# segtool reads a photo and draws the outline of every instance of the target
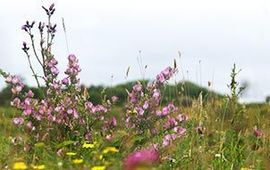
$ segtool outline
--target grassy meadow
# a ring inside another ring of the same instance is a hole
[[[160,163],[154,166],[154,169],[252,169],[268,169],[270,166],[270,141],[269,137],[270,127],[270,106],[265,104],[257,105],[239,105],[244,115],[240,121],[233,125],[226,114],[229,114],[228,102],[222,100],[218,101],[213,100],[201,105],[199,101],[194,101],[193,105],[189,107],[180,107],[180,112],[188,114],[189,120],[186,125],[187,129],[186,135],[180,139],[178,139],[170,146],[164,149],[161,154]],[[116,132],[116,137],[111,144],[101,142],[94,147],[86,150],[73,142],[62,143],[62,147],[67,152],[75,152],[76,156],[60,156],[55,153],[55,144],[51,142],[50,146],[40,143],[36,143],[31,155],[25,148],[23,140],[17,137],[27,138],[24,132],[14,126],[12,119],[18,112],[17,110],[7,107],[0,109],[0,129],[1,133],[0,140],[0,159],[1,169],[10,169],[15,161],[22,161],[26,163],[31,170],[31,165],[39,164],[45,166],[45,169],[88,169],[97,165],[106,165],[107,169],[122,169],[122,161],[126,155],[137,147],[142,148],[152,142],[161,140],[162,136],[156,136],[152,139],[145,138],[142,136],[130,136],[127,131],[122,130],[121,118],[123,117],[124,110],[120,107],[114,108],[110,114],[115,114],[120,122],[119,126]],[[104,154],[101,149],[107,145],[111,145],[119,149],[120,152]],[[263,134],[261,137],[256,137],[253,130],[256,126],[262,130]],[[76,158],[83,158],[84,162],[77,164],[72,161]],[[199,124],[203,125],[199,132],[195,129]],[[20,141],[14,142],[15,138]]]
[[[177,82],[172,85],[170,79],[180,72],[175,58],[173,66],[169,66],[160,72],[150,81],[142,81],[130,82],[112,87],[93,86],[86,87],[80,83],[79,73],[82,71],[79,64],[79,60],[73,53],[67,56],[68,63],[65,70],[59,70],[57,58],[53,53],[54,38],[58,29],[57,24],[53,22],[52,17],[55,12],[55,5],[53,4],[48,7],[41,6],[48,19],[43,22],[28,21],[20,28],[28,37],[21,48],[26,56],[30,70],[36,83],[36,87],[32,88],[26,85],[21,77],[6,72],[0,69],[0,77],[8,84],[0,93],[0,169],[23,170],[27,169],[68,170],[156,170],[248,170],[270,170],[270,105],[265,103],[257,104],[247,104],[239,103],[239,99],[244,90],[237,81],[237,76],[239,72],[234,64],[231,74],[231,81],[228,86],[231,93],[225,95],[221,95],[212,91],[211,82],[209,82],[207,88],[202,88],[191,82]],[[141,71],[145,69],[140,62]],[[65,32],[64,20],[62,24]],[[128,78],[129,67],[126,73]]]

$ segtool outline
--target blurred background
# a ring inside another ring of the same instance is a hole
[[[230,81],[230,73],[234,62],[242,70],[239,75],[239,82],[248,85],[247,89],[241,101],[254,102],[264,101],[267,95],[270,95],[270,66],[270,1],[264,0],[164,0],[87,0],[23,0],[0,0],[0,68],[11,73],[21,75],[29,85],[35,85],[34,80],[31,76],[31,72],[27,65],[26,57],[21,49],[23,40],[29,42],[27,35],[20,29],[26,20],[46,21],[46,16],[41,6],[47,6],[54,2],[57,9],[52,21],[57,24],[57,33],[53,51],[59,62],[59,70],[64,70],[67,64],[67,54],[74,53],[79,58],[82,70],[81,75],[81,82],[86,85],[102,85],[111,86],[128,81],[140,79],[151,79],[165,67],[172,64],[175,58],[179,66],[179,72],[174,81],[188,80],[206,87],[209,80],[212,84],[212,89],[223,94],[229,91],[227,85]],[[62,25],[62,19],[64,17],[67,34],[68,49],[66,45],[65,36]],[[0,79],[0,89],[6,86],[4,80]],[[130,67],[129,77],[124,78],[128,67]],[[140,70],[141,66],[147,65],[146,70]]]

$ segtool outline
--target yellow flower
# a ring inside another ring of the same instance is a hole
[[[45,169],[45,165],[32,165],[32,168],[38,170],[40,170]]]
[[[99,160],[102,160],[103,159],[103,155],[100,155],[99,158]]]
[[[115,153],[120,151],[116,148],[114,147],[107,147],[103,150],[103,154],[106,154],[110,152]]]
[[[74,159],[72,162],[75,164],[79,164],[83,163],[83,159]]]
[[[67,152],[66,155],[71,156],[75,156],[77,154],[73,152]]]
[[[13,166],[13,169],[16,170],[22,170],[27,169],[27,165],[23,162],[15,162]]]
[[[82,147],[83,148],[94,148],[94,144],[92,144],[84,143]]]
[[[127,112],[130,114],[136,114],[137,113],[136,109],[132,109],[134,110],[128,110]]]
[[[105,170],[107,168],[104,166],[95,166],[90,169],[92,170]]]

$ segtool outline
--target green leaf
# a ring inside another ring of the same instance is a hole
[[[74,141],[68,140],[70,141],[65,141],[57,145],[57,148],[61,148],[75,143],[75,141]]]
[[[0,71],[0,75],[3,75],[1,76],[6,77],[7,75],[6,71],[5,73],[1,68]]]
[[[45,146],[46,145],[42,142],[38,142],[40,143],[36,143],[35,146],[36,147],[40,148]]]

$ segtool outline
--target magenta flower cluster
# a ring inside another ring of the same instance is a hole
[[[104,131],[110,130],[117,126],[117,121],[114,117],[111,119],[106,119],[106,114],[110,108],[111,104],[109,102],[103,105],[94,105],[86,98],[82,96],[82,90],[78,86],[79,79],[77,77],[78,73],[81,71],[78,64],[78,60],[74,54],[68,56],[69,62],[66,72],[67,77],[60,81],[56,78],[59,72],[53,70],[58,70],[56,66],[58,62],[52,57],[46,65],[47,77],[45,77],[49,86],[47,89],[45,98],[41,100],[35,99],[32,91],[30,90],[26,93],[22,92],[24,85],[19,77],[10,75],[6,76],[6,82],[12,85],[12,91],[16,97],[12,100],[11,105],[22,111],[22,116],[14,118],[13,122],[17,125],[24,125],[30,130],[31,134],[35,134],[35,138],[37,141],[44,140],[44,136],[42,136],[40,132],[47,128],[49,131],[45,134],[49,134],[51,128],[64,127],[66,131],[74,132],[75,131],[82,133],[81,135],[91,133],[91,128],[93,122],[102,121]],[[117,97],[113,96],[112,102],[115,102]]]
[[[80,67],[78,63],[78,60],[75,55],[69,55],[68,58],[69,62],[67,70],[66,69],[65,73],[68,77],[65,78],[61,81],[66,85],[70,84],[69,83],[73,84],[77,84],[78,83],[80,79],[77,78],[77,76],[81,71]]]
[[[78,138],[85,137],[85,140],[91,140],[92,135],[96,128],[101,131],[105,138],[112,136],[113,130],[117,125],[117,121],[115,117],[107,116],[107,112],[110,110],[112,103],[115,103],[118,99],[116,96],[103,102],[102,104],[95,105],[90,102],[87,90],[80,86],[78,76],[81,71],[77,57],[73,54],[68,55],[68,65],[66,70],[64,71],[65,77],[61,79],[59,76],[60,70],[57,68],[58,62],[52,52],[52,46],[55,33],[56,23],[54,26],[51,22],[51,17],[55,11],[54,5],[52,5],[48,8],[43,7],[48,17],[48,22],[47,24],[40,22],[37,29],[40,31],[40,49],[36,49],[32,29],[34,29],[35,23],[27,21],[22,27],[22,30],[26,32],[29,36],[32,44],[31,48],[27,46],[27,42],[23,42],[23,50],[27,57],[29,65],[40,91],[44,94],[44,98],[40,99],[35,98],[34,93],[30,90],[25,93],[24,85],[19,77],[8,74],[2,71],[0,72],[5,78],[7,83],[11,85],[12,89],[11,90],[14,95],[11,105],[21,111],[21,115],[13,119],[14,124],[15,124],[26,129],[30,136],[34,141],[55,140],[68,140],[68,136],[78,136]],[[31,64],[33,59],[37,59],[43,71],[43,75],[35,71],[35,67]],[[43,32],[47,27],[47,37],[43,37]],[[33,50],[34,58],[30,55],[29,50]],[[41,79],[44,83],[44,87],[41,87]],[[38,55],[37,51],[41,51],[41,55]]]
[[[6,77],[6,82],[12,86],[12,89],[11,90],[13,94],[17,94],[21,92],[24,86],[24,85],[20,77],[16,76],[15,76],[10,75]]]
[[[150,166],[151,167],[155,164],[159,162],[159,156],[160,158],[158,151],[152,148],[148,149],[146,149],[140,150],[130,154],[125,158],[124,163],[124,169],[127,170],[131,170],[140,169],[140,167],[143,169]],[[145,168],[142,168],[143,167]]]
[[[126,105],[126,117],[125,121],[128,128],[134,130],[135,134],[142,134],[147,135],[150,131],[150,136],[154,136],[158,134],[166,135],[164,137],[162,146],[167,146],[174,140],[184,135],[187,130],[181,126],[187,121],[187,117],[179,112],[179,109],[171,102],[166,106],[162,106],[161,103],[162,94],[161,93],[161,87],[174,75],[177,70],[174,68],[168,67],[157,75],[155,81],[151,82],[145,87],[139,82],[134,85],[131,91],[128,95],[128,101]]]
[[[162,84],[166,81],[170,79],[174,74],[176,70],[170,67],[168,67],[165,69],[160,73],[156,76],[156,82]]]

